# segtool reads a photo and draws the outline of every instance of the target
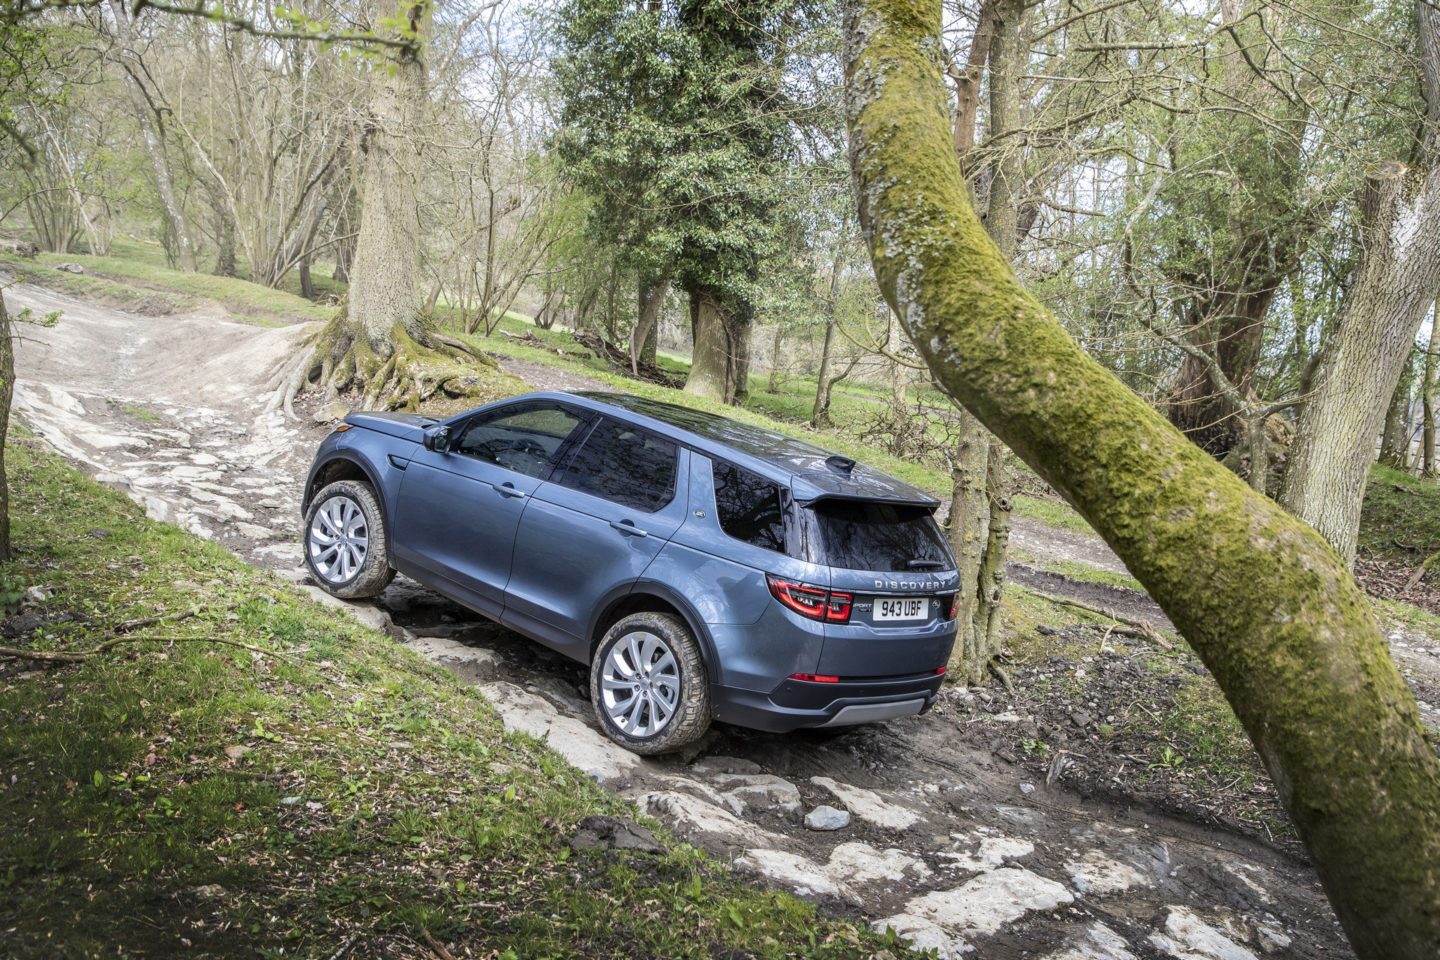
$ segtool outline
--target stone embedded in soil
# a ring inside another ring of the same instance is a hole
[[[1027,840],[1004,836],[982,836],[973,853],[941,853],[942,857],[953,862],[947,865],[953,869],[983,872],[998,868],[1007,861],[1015,860],[1031,855],[1034,851],[1034,844]],[[953,837],[958,841],[966,841],[973,838],[958,834]]]
[[[848,811],[828,805],[820,805],[813,809],[805,816],[804,823],[805,827],[813,831],[827,832],[841,829],[849,825],[852,816]]]
[[[571,840],[571,847],[578,851],[605,850],[629,850],[652,854],[662,853],[663,849],[650,830],[626,818],[604,815],[592,815],[584,818],[578,823],[576,831]]]
[[[1135,954],[1129,950],[1129,944],[1121,937],[1103,923],[1096,922],[1087,929],[1084,936],[1064,949],[1046,956],[1043,960],[1136,960]]]
[[[1168,911],[1163,931],[1150,935],[1149,943],[1158,950],[1179,960],[1258,960],[1253,952],[1237,944],[1187,908],[1173,905]]]
[[[992,934],[1031,911],[1047,912],[1074,902],[1074,896],[1062,885],[1023,868],[1005,867],[975,876],[959,887],[931,892],[910,900],[904,912],[929,919],[961,938]]]
[[[710,755],[696,761],[688,768],[690,772],[698,774],[758,774],[762,772],[760,765],[749,759],[720,755]]]
[[[758,841],[781,843],[781,838],[737,817],[726,809],[688,794],[672,791],[659,791],[642,794],[635,802],[642,811],[671,823],[677,833],[689,839],[698,835],[713,837],[733,846],[750,846]]]
[[[877,933],[883,935],[888,928],[917,951],[934,950],[939,960],[959,960],[970,948],[963,942],[953,938],[935,922],[926,918],[907,914],[899,914],[875,921],[870,926]]]
[[[802,896],[833,897],[849,900],[856,900],[853,893],[827,875],[825,869],[818,864],[802,856],[774,849],[750,849],[734,861],[736,867],[770,879],[787,887]]]
[[[543,740],[573,765],[602,784],[624,779],[630,775],[641,762],[641,758],[619,746],[575,718],[561,715],[548,701],[528,693],[511,683],[487,683],[480,688],[485,697],[496,707],[506,728],[520,731]]]
[[[867,884],[881,881],[896,882],[927,879],[932,872],[923,861],[897,848],[887,848],[883,852],[863,842],[850,842],[838,845],[832,852],[825,871],[830,877],[848,884]]]
[[[907,808],[885,801],[875,792],[839,782],[826,777],[812,777],[810,782],[830,792],[856,817],[875,826],[891,830],[904,830],[921,821],[921,817]]]
[[[1123,892],[1133,886],[1145,883],[1146,879],[1139,871],[1129,865],[1105,857],[1099,851],[1091,850],[1078,859],[1065,863],[1065,869],[1069,873],[1072,885],[1078,892],[1102,896]]]
[[[737,815],[743,816],[749,810],[769,811],[777,810],[788,815],[797,814],[803,805],[798,787],[783,778],[770,774],[736,774],[722,773],[712,775],[712,780],[722,792],[727,806]]]

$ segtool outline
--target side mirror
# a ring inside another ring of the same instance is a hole
[[[450,444],[450,429],[447,425],[426,429],[423,435],[423,444],[426,449],[437,452],[447,452]]]

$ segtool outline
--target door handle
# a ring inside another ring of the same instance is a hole
[[[525,492],[518,490],[509,481],[502,484],[492,484],[493,488],[504,497],[515,498],[523,498],[527,496]]]
[[[627,519],[619,521],[611,521],[610,526],[625,535],[640,538],[644,538],[650,536],[649,532],[636,526],[633,521]]]

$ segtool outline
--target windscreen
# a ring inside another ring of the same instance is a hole
[[[951,569],[953,565],[941,531],[927,507],[838,499],[824,499],[809,505],[803,511],[818,531],[824,563],[838,568],[885,572],[913,572]]]

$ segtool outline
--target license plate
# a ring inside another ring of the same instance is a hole
[[[922,620],[928,618],[928,598],[876,598],[874,609],[874,621],[905,621]]]

